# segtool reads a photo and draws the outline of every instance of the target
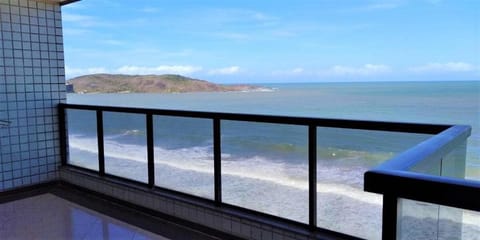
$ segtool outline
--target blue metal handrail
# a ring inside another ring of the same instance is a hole
[[[404,198],[447,206],[476,211],[480,211],[480,202],[478,198],[480,195],[480,182],[478,181],[441,176],[436,176],[424,173],[420,173],[411,171],[415,166],[424,162],[434,163],[436,162],[440,163],[445,156],[466,141],[471,133],[471,126],[455,125],[430,138],[390,160],[368,171],[364,175],[364,190],[370,192],[383,194],[383,204],[382,235],[383,239],[396,239],[397,233],[397,205],[399,198]]]

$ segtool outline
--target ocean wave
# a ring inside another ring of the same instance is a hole
[[[122,132],[118,134],[105,135],[105,139],[115,139],[128,136],[145,136],[145,132],[144,130],[134,129],[131,129],[127,130],[122,130]]]
[[[261,88],[257,88],[256,90],[253,91],[255,92],[274,92],[279,89],[274,88],[270,88],[260,87]]]
[[[245,93],[254,92],[274,92],[279,89],[274,88],[260,87],[257,88],[244,90],[240,91],[241,92]]]
[[[247,180],[256,180],[269,182],[282,186],[307,191],[308,189],[308,164],[293,164],[275,159],[267,159],[261,156],[257,156],[246,158],[233,158],[231,154],[226,153],[222,153],[222,175],[232,176]],[[368,169],[366,168],[347,166],[334,166],[323,164],[320,160],[317,172],[318,177],[317,186],[317,191],[321,193],[330,193],[344,196],[368,203],[377,204],[381,204],[381,198],[365,192],[360,188],[363,184],[363,173]],[[155,159],[155,164],[166,166],[180,170],[187,171],[186,175],[191,175],[193,172],[201,174],[213,175],[213,155],[211,146],[199,146],[195,147],[174,149],[167,149],[159,147],[154,147]],[[145,146],[130,144],[121,144],[111,139],[105,139],[104,143],[105,155],[106,161],[110,158],[145,163],[147,158],[147,151]],[[74,149],[92,153],[97,153],[97,142],[96,138],[88,138],[75,135],[69,135],[69,147]]]

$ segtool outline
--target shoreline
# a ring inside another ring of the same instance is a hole
[[[199,93],[235,93],[239,92],[243,93],[258,92],[274,92],[278,90],[278,89],[271,88],[265,87],[261,87],[257,89],[242,90],[238,90],[210,91],[197,91],[175,92],[134,92],[130,91],[110,92],[71,92],[66,94],[70,94],[87,95],[102,94],[163,94],[167,95],[174,94],[178,94]]]

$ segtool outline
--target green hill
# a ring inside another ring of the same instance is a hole
[[[252,91],[260,89],[259,87],[248,85],[225,85],[212,83],[204,80],[195,79],[179,75],[173,75],[169,74],[161,75],[131,75],[109,74],[91,74],[77,77],[69,80],[68,83],[72,84],[76,93],[172,93],[195,92],[212,92],[235,91]]]

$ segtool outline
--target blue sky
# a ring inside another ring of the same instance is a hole
[[[214,1],[208,0],[83,0],[62,8],[66,72],[67,78],[93,73],[152,74],[174,73],[223,83],[244,82],[315,82],[358,81],[423,81],[446,80],[480,80],[480,0],[385,0],[381,1],[355,0],[297,0],[293,1],[231,0]]]

